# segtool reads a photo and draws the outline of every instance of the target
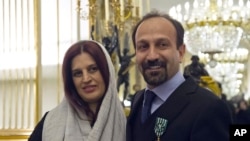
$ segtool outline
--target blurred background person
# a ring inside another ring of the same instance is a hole
[[[235,122],[237,124],[250,124],[250,110],[249,105],[246,100],[243,99],[241,100],[237,103],[236,117]]]
[[[217,82],[219,87],[220,93],[221,93],[220,96],[222,100],[222,101],[226,103],[231,113],[233,121],[233,124],[235,122],[236,114],[236,109],[233,103],[234,102],[232,102],[227,99],[227,95],[223,93],[223,91],[222,84],[219,82]]]

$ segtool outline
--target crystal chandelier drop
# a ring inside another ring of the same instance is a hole
[[[239,4],[235,5],[233,0],[194,0],[193,3],[187,2],[183,5],[180,4],[171,8],[169,14],[181,22],[186,30],[185,37],[185,41],[188,51],[192,54],[205,53],[212,54],[224,52],[229,52],[237,48],[243,36],[249,39],[250,23],[250,0],[237,0]]]

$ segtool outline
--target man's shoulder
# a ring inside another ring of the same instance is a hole
[[[210,88],[206,87],[204,87],[200,85],[196,82],[195,82],[194,78],[188,76],[187,75],[186,80],[183,84],[181,88],[186,90],[187,91],[191,89],[191,93],[193,93],[189,96],[199,97],[202,97],[210,99],[219,99],[219,98]]]
[[[134,99],[132,100],[138,99],[142,94],[143,96],[143,94],[145,90],[144,88],[143,90],[141,90],[137,91],[134,95]]]
[[[208,90],[205,88],[199,86],[197,89],[197,91],[192,95],[191,95],[190,99],[190,103],[193,103],[191,104],[196,106],[199,105],[197,108],[202,109],[202,107],[208,109],[206,108],[211,109],[212,109],[217,107],[217,109],[219,105],[220,109],[224,109],[225,106],[226,108],[226,103],[225,103],[217,96],[212,92],[209,90]]]
[[[133,96],[131,102],[132,100],[132,105],[133,105],[139,101],[145,90],[145,89],[141,90],[140,90],[136,92]]]

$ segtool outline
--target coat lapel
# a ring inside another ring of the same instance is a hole
[[[188,78],[185,82],[180,85],[171,95],[159,109],[156,110],[161,110],[161,112],[158,112],[158,114],[159,116],[167,119],[169,123],[170,125],[172,120],[173,121],[189,103],[190,102],[189,98],[191,98],[187,95],[194,94],[195,90],[196,90],[198,85],[192,80],[194,79]]]

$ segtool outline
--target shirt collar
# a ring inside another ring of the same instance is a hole
[[[162,84],[158,86],[151,90],[158,96],[156,97],[159,97],[162,101],[166,101],[167,99],[176,88],[185,81],[185,79],[183,75],[182,75],[180,71],[178,71],[170,80],[166,81]],[[150,89],[147,87],[146,87],[145,91]]]

